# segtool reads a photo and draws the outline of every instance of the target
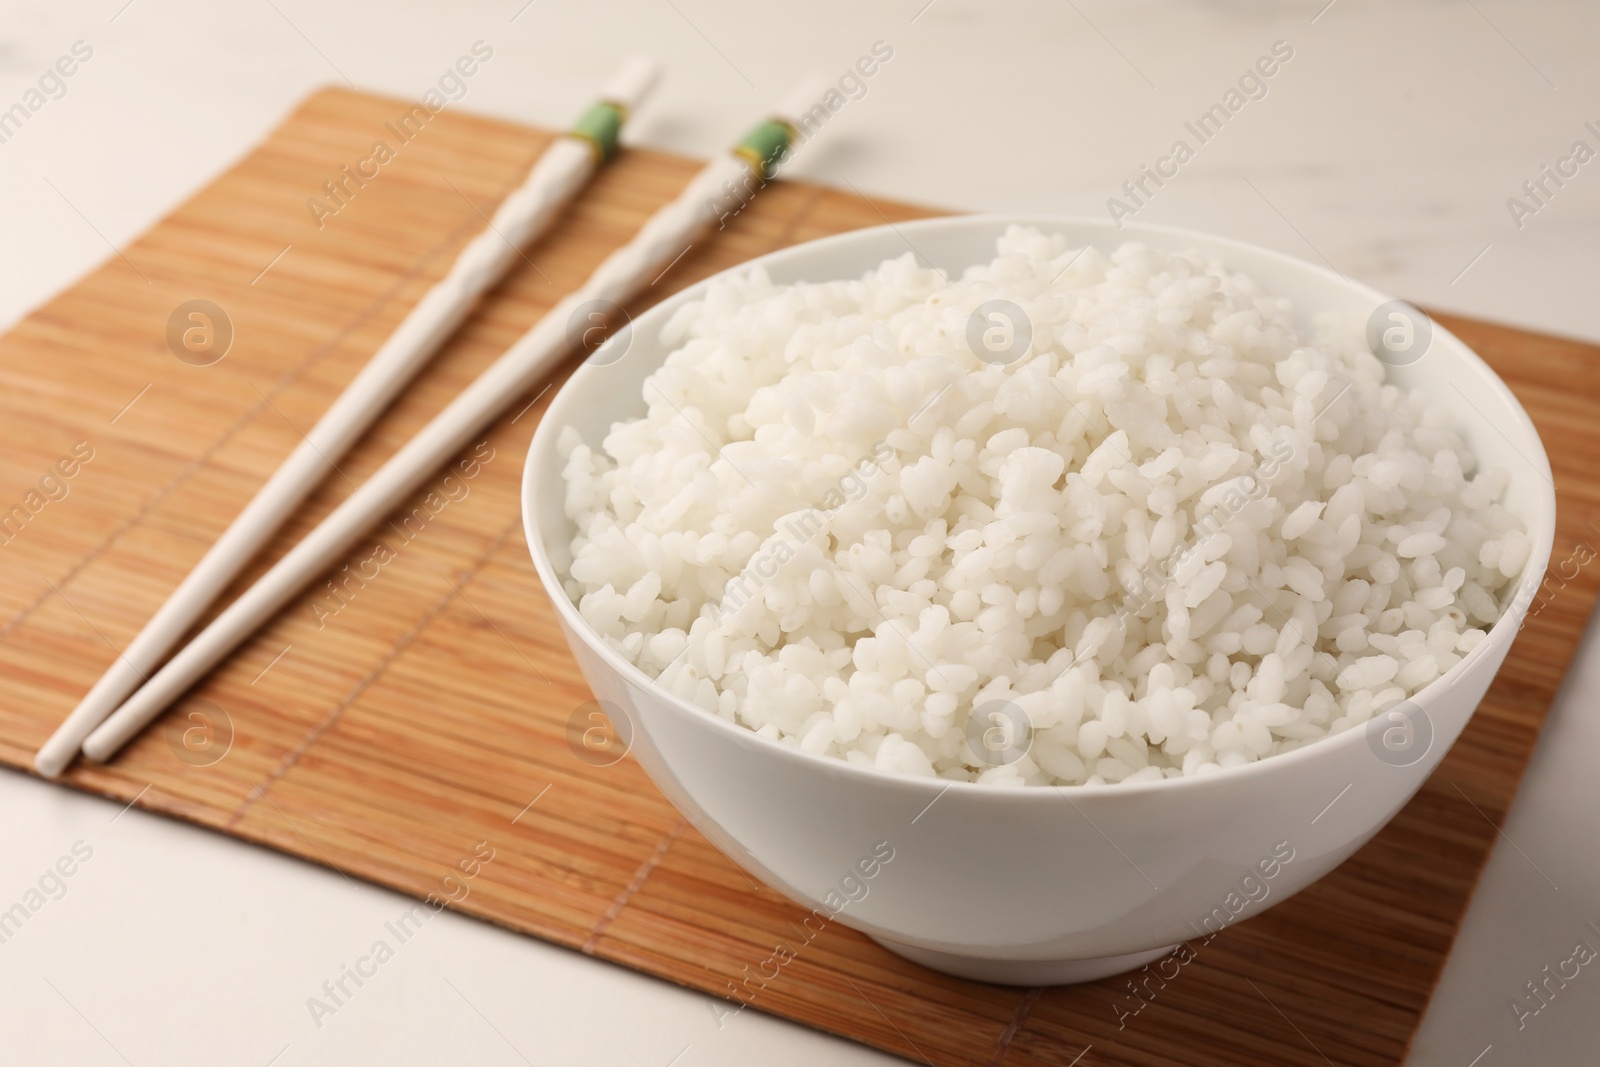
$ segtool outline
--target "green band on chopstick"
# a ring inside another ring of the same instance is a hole
[[[611,159],[616,153],[620,131],[627,116],[626,108],[619,104],[601,100],[585,111],[568,131],[568,135],[587,142],[595,154],[597,163],[603,163]]]
[[[795,127],[783,119],[773,118],[762,123],[751,130],[733,149],[734,154],[744,159],[767,181],[777,174],[777,166],[787,154],[795,135]]]

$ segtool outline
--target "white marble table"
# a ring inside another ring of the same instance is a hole
[[[0,323],[10,323],[143,229],[240,155],[310,89],[331,81],[416,97],[478,39],[496,51],[457,106],[547,125],[565,123],[620,51],[649,48],[668,63],[669,79],[631,129],[635,140],[700,156],[713,152],[807,68],[837,76],[880,39],[895,53],[796,164],[803,177],[956,208],[1101,213],[1146,164],[1177,173],[1136,205],[1139,218],[1210,229],[1330,262],[1349,275],[1434,306],[1600,341],[1600,304],[1592,291],[1600,254],[1600,162],[1574,165],[1534,201],[1522,189],[1600,129],[1600,9],[1581,0],[1430,2],[1021,2],[1002,7],[966,0],[744,4],[724,0],[367,2],[112,0],[68,4],[10,0],[0,24],[0,111],[19,101],[77,40],[94,52],[0,147]],[[80,839],[93,852],[43,910],[0,946],[0,1059],[8,1063],[546,1063],[655,1065],[889,1063],[891,1058],[750,1013],[719,1032],[705,997],[453,915],[439,919],[334,1016],[313,1023],[305,1003],[400,905],[400,896],[209,833],[0,772],[0,909],[18,899]],[[1600,654],[1587,645],[1503,833],[1411,1062],[1419,1067],[1592,1064],[1600,1027],[1600,972],[1589,966],[1520,1030],[1507,1001],[1582,938],[1600,950],[1600,888],[1600,784],[1592,772]],[[1205,144],[1186,129],[1279,40],[1294,53]],[[1182,137],[1195,152],[1180,168],[1160,161]]]

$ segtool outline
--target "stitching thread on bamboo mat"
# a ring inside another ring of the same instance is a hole
[[[1032,987],[1021,997],[1013,1017],[997,1041],[994,1055],[989,1062],[991,1067],[999,1067],[1003,1062],[1015,1037],[1022,1028],[1033,1006],[1042,993],[1042,987]]]
[[[681,818],[657,845],[654,851],[638,869],[630,881],[613,901],[581,947],[583,953],[593,955],[600,939],[611,924],[620,914],[632,897],[644,884],[656,868],[661,864],[672,847],[688,827],[687,819]]]
[[[354,332],[366,323],[407,284],[413,280],[443,251],[459,239],[474,222],[469,218],[428,251],[331,338],[314,349],[295,366],[283,372],[267,394],[257,390],[261,397],[217,438],[159,489],[81,559],[72,565],[56,584],[64,587],[130,530],[139,525],[163,503],[167,497],[199,470],[240,431],[263,412],[273,397],[279,395]],[[0,640],[4,640],[50,598],[50,591],[42,592],[0,630]]]
[[[459,580],[450,582],[450,588],[384,655],[380,660],[331,710],[327,717],[309,732],[245,798],[230,816],[225,826],[228,831],[234,830],[247,812],[280,779],[339,721],[343,714],[387,669],[458,595],[462,586],[469,585],[491,558],[504,544],[521,520],[520,509],[494,540],[475,560],[470,569],[459,575]]]

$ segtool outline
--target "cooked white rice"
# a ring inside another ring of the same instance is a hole
[[[614,425],[596,450],[569,427],[560,438],[574,538],[566,590],[587,621],[641,670],[710,712],[789,745],[898,773],[1006,785],[1140,781],[1236,767],[1360,725],[1441,675],[1482,641],[1531,548],[1522,524],[1499,503],[1508,475],[1479,470],[1443,405],[1385,383],[1385,367],[1365,348],[1363,322],[1324,320],[1311,338],[1298,331],[1288,303],[1198,252],[1167,255],[1133,243],[1105,255],[1020,227],[999,240],[998,257],[953,281],[904,255],[855,280],[776,287],[757,269],[722,280],[670,319],[664,340],[678,347],[644,385],[645,417]],[[967,340],[969,315],[994,298],[1019,304],[1032,326],[1031,348],[1003,367],[978,359]],[[975,744],[999,708],[1022,724],[1003,760]]]

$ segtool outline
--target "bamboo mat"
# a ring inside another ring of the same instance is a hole
[[[397,551],[372,580],[300,599],[110,766],[74,769],[69,784],[214,828],[422,897],[453,898],[463,912],[718,995],[767,956],[802,910],[752,881],[682,821],[630,758],[605,767],[578,758],[569,740],[589,697],[530,564],[517,515],[520,465],[547,393],[485,436],[474,477],[436,483],[379,531]],[[448,111],[435,117],[318,229],[306,202],[370,151],[407,104],[340,90],[316,94],[245,160],[0,340],[0,512],[21,505],[24,520],[0,533],[0,760],[20,768],[99,674],[523,174],[550,134]],[[1297,897],[1220,935],[1123,1030],[1112,1004],[1130,1002],[1117,981],[1040,991],[977,985],[921,970],[835,923],[767,985],[754,1006],[931,1064],[1091,1065],[1397,1064],[1404,1055],[1597,590],[1588,567],[1554,592],[1526,628],[1484,705],[1439,771],[1393,823],[1342,867]],[[321,488],[269,555],[280,555],[689,177],[694,161],[628,150]],[[1566,560],[1600,509],[1600,349],[1477,322],[1441,317],[1510,381],[1551,445],[1561,501],[1554,560]],[[651,292],[658,296],[755,255],[811,238],[928,212],[782,182],[761,194],[715,241],[693,250]],[[228,315],[234,340],[220,361],[169,345],[169,318],[189,300],[210,300]],[[426,524],[403,532],[401,519],[419,507]],[[477,842],[494,849],[493,862],[472,864]],[[40,482],[62,460],[73,475]]]

